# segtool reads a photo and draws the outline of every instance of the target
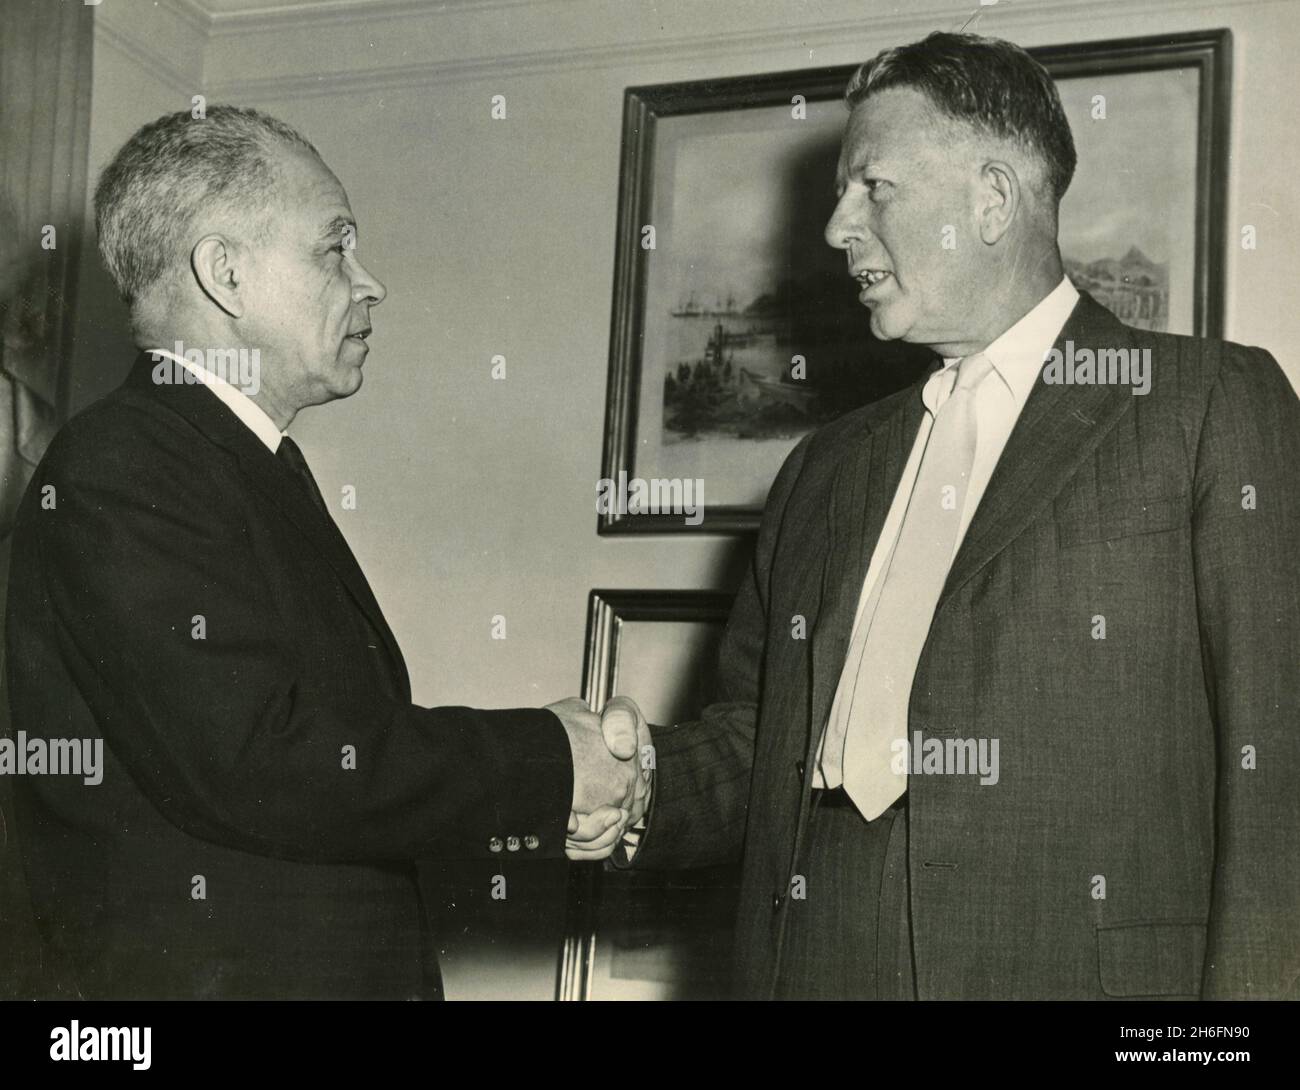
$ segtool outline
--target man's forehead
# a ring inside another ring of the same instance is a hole
[[[939,118],[939,114],[926,96],[913,88],[901,87],[876,92],[852,109],[848,129],[851,135],[880,137],[905,132],[921,135],[934,127]]]
[[[294,148],[284,148],[282,154],[282,184],[288,198],[287,206],[297,212],[299,219],[305,220],[312,230],[323,234],[338,233],[346,226],[355,226],[346,192],[338,179],[323,161],[314,155]]]
[[[892,158],[904,148],[909,159],[918,152],[935,148],[944,139],[945,121],[923,93],[906,86],[876,92],[853,108],[845,131],[839,163],[840,171],[852,170],[878,158]]]

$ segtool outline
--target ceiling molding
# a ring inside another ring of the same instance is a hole
[[[514,8],[572,7],[582,0],[369,0],[307,0],[273,3],[249,9],[223,9],[218,0],[163,0],[189,9],[210,35],[223,36],[260,33],[282,29],[411,18],[437,19]],[[858,18],[854,25],[876,27],[882,24],[924,22],[939,26],[950,23],[961,25],[974,13],[1006,24],[1047,14],[1091,13],[1099,15],[1187,8],[1187,0],[1002,0],[994,0],[985,8],[976,0],[930,0],[925,11]],[[1281,0],[1221,0],[1212,6],[1208,1],[1202,6],[1233,7],[1285,2]],[[810,21],[801,25],[816,29],[819,23]],[[632,0],[607,0],[611,2],[636,2]]]
[[[817,51],[841,53],[846,42],[876,43],[953,23],[953,7],[948,6],[876,18],[867,23],[860,19],[804,24],[792,32],[788,27],[737,31],[704,38],[698,35],[645,42],[555,48],[463,58],[433,59],[413,64],[363,67],[343,72],[287,74],[212,83],[208,93],[213,97],[232,95],[251,100],[310,97],[431,86],[490,77],[516,77],[558,70],[579,70],[650,63],[789,53],[788,68],[815,66]],[[1279,0],[1210,0],[1189,8],[1185,0],[1023,0],[998,11],[998,28],[1004,32],[1042,26],[1061,19],[1083,18],[1095,24],[1097,40],[1118,34],[1107,18],[1123,16],[1130,26],[1134,16],[1176,13],[1193,19],[1213,16],[1224,9],[1273,4]],[[349,0],[350,11],[345,20],[341,6],[330,21],[350,21],[369,8],[384,8],[387,18],[439,18],[451,9],[463,13],[468,8],[514,7],[524,3],[544,4],[552,0],[468,0],[434,9],[415,0],[385,0],[362,4]],[[291,24],[299,34],[304,28],[300,16]]]
[[[430,0],[308,0],[302,3],[280,3],[253,10],[223,10],[213,7],[203,8],[204,0],[183,0],[200,8],[206,20],[209,34],[220,36],[255,34],[284,29],[345,23],[383,21],[395,19],[434,17],[537,5],[548,0],[445,0],[435,6]]]
[[[661,56],[675,60],[692,60],[730,55],[740,50],[755,53],[798,50],[807,66],[808,39],[794,44],[789,33],[746,32],[704,40],[693,37],[647,44],[632,44],[544,50],[500,56],[489,56],[362,69],[342,73],[290,75],[238,81],[213,87],[213,92],[238,93],[248,98],[309,97],[316,95],[429,86],[500,75],[516,77],[558,70],[579,71],[637,63]],[[836,35],[836,28],[815,28],[818,35]],[[852,29],[861,34],[861,25],[854,23]]]
[[[212,19],[211,15],[198,0],[167,0],[164,4],[157,5],[168,8],[173,12],[183,21],[188,23],[194,31],[207,37]]]
[[[149,71],[169,86],[188,95],[203,93],[203,65],[204,46],[200,44],[197,50],[199,61],[196,71],[177,67],[174,61],[176,52],[159,45],[157,41],[140,37],[121,22],[100,18],[97,13],[94,26],[95,49],[99,49],[103,44],[109,46]]]

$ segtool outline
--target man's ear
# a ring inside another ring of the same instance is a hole
[[[191,267],[197,282],[207,296],[233,318],[243,317],[245,302],[242,293],[245,278],[238,250],[230,240],[219,234],[212,234],[201,238],[191,251]]]
[[[994,160],[985,163],[980,172],[980,202],[976,212],[980,238],[987,245],[992,245],[1001,239],[1010,227],[1018,210],[1022,196],[1021,183],[1013,167],[1005,161]]]

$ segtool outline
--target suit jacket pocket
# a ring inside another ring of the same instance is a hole
[[[1200,994],[1206,939],[1206,925],[1202,923],[1171,921],[1163,921],[1099,927],[1097,933],[1100,983],[1103,992],[1110,997],[1175,996],[1194,997]]]
[[[1130,505],[1102,507],[1098,513],[1073,513],[1058,517],[1057,524],[1058,541],[1061,548],[1177,529],[1188,520],[1186,498],[1176,498],[1138,501]]]

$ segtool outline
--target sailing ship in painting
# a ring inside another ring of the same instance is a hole
[[[839,331],[833,323],[821,327],[812,338],[806,337],[798,321],[791,318],[798,289],[788,284],[761,294],[742,306],[732,293],[704,296],[691,292],[670,309],[671,318],[664,384],[664,423],[667,442],[715,435],[741,439],[795,438],[853,406],[837,395],[836,375],[845,375],[861,365],[863,345],[861,330]]]
[[[786,340],[779,331],[757,322],[727,322],[720,314],[708,314],[710,323],[702,353],[694,358],[681,359],[665,378],[664,399],[665,425],[670,436],[693,437],[701,434],[726,435],[735,438],[772,438],[801,434],[814,423],[816,391],[801,377],[780,348]]]

